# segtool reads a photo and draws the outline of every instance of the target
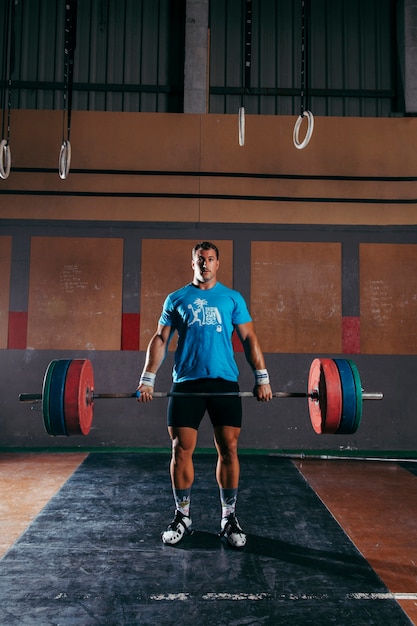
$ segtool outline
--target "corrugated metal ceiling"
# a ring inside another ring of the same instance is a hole
[[[185,18],[186,0],[78,0],[77,45],[74,62],[73,108],[86,110],[181,112],[183,107]],[[297,114],[300,108],[301,36],[301,0],[211,0],[209,4],[210,38],[210,113],[235,113],[243,103],[249,114]],[[309,105],[315,115],[387,116],[397,111],[399,101],[396,69],[395,0],[310,0],[310,45],[308,51],[309,83]],[[15,60],[12,78],[11,106],[15,108],[60,109],[63,101],[65,0],[18,0],[15,9]],[[249,6],[251,11],[250,48],[250,68],[245,68],[248,33],[244,23]],[[4,69],[6,34],[0,25],[0,55]],[[0,24],[4,24],[9,0],[0,0]],[[3,68],[2,86],[7,79]]]

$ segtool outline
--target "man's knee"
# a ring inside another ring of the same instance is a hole
[[[175,463],[178,464],[182,462],[187,462],[192,458],[193,454],[194,448],[185,446],[177,439],[172,441],[172,457]]]
[[[237,459],[238,453],[238,445],[239,429],[221,429],[216,432],[215,440],[216,438],[216,445],[219,455],[224,463],[233,463]]]
[[[172,456],[175,463],[187,462],[192,458],[196,445],[196,432],[187,429],[186,431],[179,430],[181,431],[174,430],[170,432],[172,443]]]

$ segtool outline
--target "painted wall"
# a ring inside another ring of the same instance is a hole
[[[248,449],[413,452],[417,441],[414,419],[417,400],[413,383],[417,349],[416,311],[417,305],[416,119],[317,118],[312,140],[305,150],[296,150],[292,141],[294,117],[247,116],[245,147],[238,146],[238,116],[93,113],[73,112],[71,169],[66,181],[57,176],[62,116],[56,112],[15,111],[12,122],[12,171],[8,179],[0,181],[0,398],[1,448],[162,447],[169,445],[165,427],[165,399],[144,408],[133,400],[96,400],[94,428],[88,437],[49,438],[43,430],[41,409],[17,402],[19,392],[41,392],[44,371],[52,358],[87,357],[94,363],[96,393],[130,392],[135,389],[149,338],[153,334],[164,296],[191,279],[190,250],[196,240],[212,239],[221,250],[221,280],[242,292],[248,301],[266,357],[275,390],[306,392],[310,362],[316,356],[342,356],[356,361],[365,391],[383,391],[384,401],[366,402],[360,431],[350,436],[316,435],[310,427],[306,399],[275,400],[267,406],[244,399],[245,423],[241,444]],[[236,355],[241,371],[241,388],[252,389],[252,375],[236,340]],[[158,376],[158,390],[169,389],[172,351]],[[206,422],[200,433],[199,446],[211,447],[212,436]]]

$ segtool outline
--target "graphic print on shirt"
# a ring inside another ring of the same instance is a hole
[[[193,304],[189,304],[188,307],[191,311],[192,315],[192,320],[188,322],[188,327],[196,323],[200,326],[209,325],[217,325],[216,332],[222,332],[222,322],[221,315],[217,307],[206,306],[209,304],[206,299],[197,298]]]

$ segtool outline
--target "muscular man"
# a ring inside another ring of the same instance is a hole
[[[212,394],[205,396],[170,396],[168,404],[168,430],[172,443],[172,454],[170,473],[176,510],[174,518],[161,535],[165,544],[177,544],[192,528],[190,509],[191,488],[194,480],[193,454],[196,447],[199,424],[207,411],[213,426],[215,445],[218,453],[216,476],[219,488],[222,512],[219,535],[235,548],[243,548],[246,543],[246,536],[239,523],[235,513],[239,479],[238,439],[241,431],[242,409],[238,383],[238,370],[234,357],[231,334],[236,330],[243,344],[246,358],[254,373],[255,379],[254,393],[259,401],[270,401],[272,394],[264,359],[246,303],[240,293],[228,288],[216,280],[219,266],[219,250],[213,243],[204,241],[196,244],[192,251],[193,281],[182,288],[168,295],[164,303],[157,329],[148,346],[145,363],[138,387],[140,392],[139,401],[144,402],[152,400],[156,374],[165,357],[169,342],[174,332],[178,331],[178,342],[174,360],[172,392]],[[214,395],[231,393],[235,395]]]

